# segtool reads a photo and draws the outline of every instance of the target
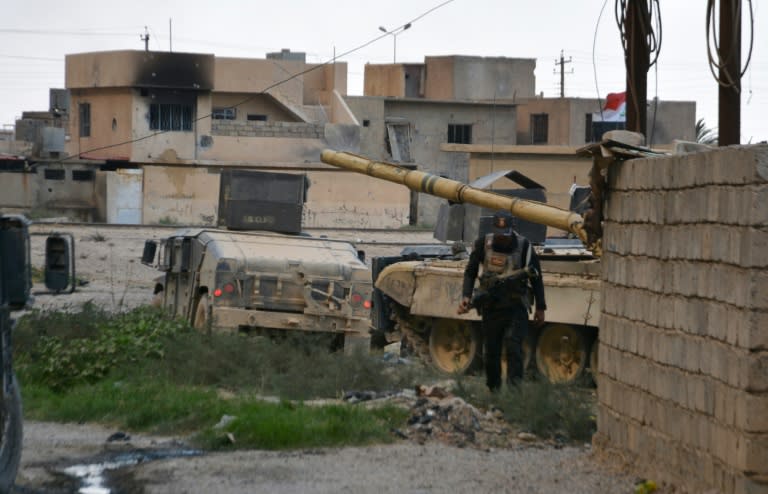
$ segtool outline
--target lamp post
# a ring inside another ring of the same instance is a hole
[[[411,23],[408,23],[398,28],[391,31],[388,30],[384,27],[380,25],[379,30],[385,33],[393,36],[393,43],[394,47],[393,54],[393,63],[396,63],[396,44],[397,36],[403,32],[411,27]]]

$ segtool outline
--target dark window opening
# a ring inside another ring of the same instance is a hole
[[[79,103],[79,131],[80,137],[89,137],[91,134],[91,109],[89,103]]]
[[[531,124],[532,144],[546,144],[548,141],[548,114],[544,113],[539,114],[531,114]]]
[[[594,140],[592,129],[592,113],[587,113],[585,116],[585,143],[593,142]]]
[[[262,121],[266,122],[268,118],[267,119],[267,115],[261,114],[248,114],[247,116],[247,120],[250,121]]]
[[[192,131],[192,106],[184,104],[154,103],[150,105],[150,130],[173,131]]]
[[[65,180],[65,170],[61,169],[45,169],[44,174],[44,178],[47,180]]]
[[[369,127],[370,125],[370,120],[366,119],[364,119],[363,122],[363,127]]]
[[[472,140],[472,124],[448,124],[448,136],[447,143],[471,144]]]
[[[215,120],[236,120],[236,108],[232,107],[218,107],[213,109],[211,117]]]
[[[72,170],[72,181],[78,181],[87,182],[94,181],[94,170]]]

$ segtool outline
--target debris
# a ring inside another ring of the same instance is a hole
[[[228,415],[226,414],[222,416],[220,420],[217,424],[212,427],[217,430],[223,429],[226,427],[236,419],[236,417],[234,416]]]
[[[530,442],[537,441],[539,438],[534,434],[526,432],[520,432],[516,437],[522,441]]]
[[[130,439],[130,435],[129,435],[124,432],[119,431],[114,433],[107,438],[107,442],[124,441],[129,441]]]

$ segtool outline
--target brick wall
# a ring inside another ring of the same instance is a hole
[[[659,482],[670,482],[687,492],[768,493],[768,145],[717,149],[707,152],[652,159],[637,159],[614,165],[609,171],[609,189],[604,238],[602,309],[600,332],[598,392],[599,399],[598,432],[593,440],[597,448],[617,450],[629,457],[644,475]]]
[[[324,125],[300,122],[273,122],[251,121],[242,122],[222,120],[213,120],[211,129],[212,135],[229,136],[256,137],[295,138],[301,138],[320,139],[324,137]]]

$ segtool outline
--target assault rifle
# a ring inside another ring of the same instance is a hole
[[[480,278],[480,287],[475,289],[469,304],[469,309],[475,308],[479,314],[482,314],[482,310],[489,304],[496,299],[495,293],[506,287],[512,289],[520,295],[527,308],[530,304],[528,297],[528,280],[538,277],[539,273],[533,267],[527,266],[526,267],[516,270],[505,276],[500,276],[490,273],[483,273]]]

